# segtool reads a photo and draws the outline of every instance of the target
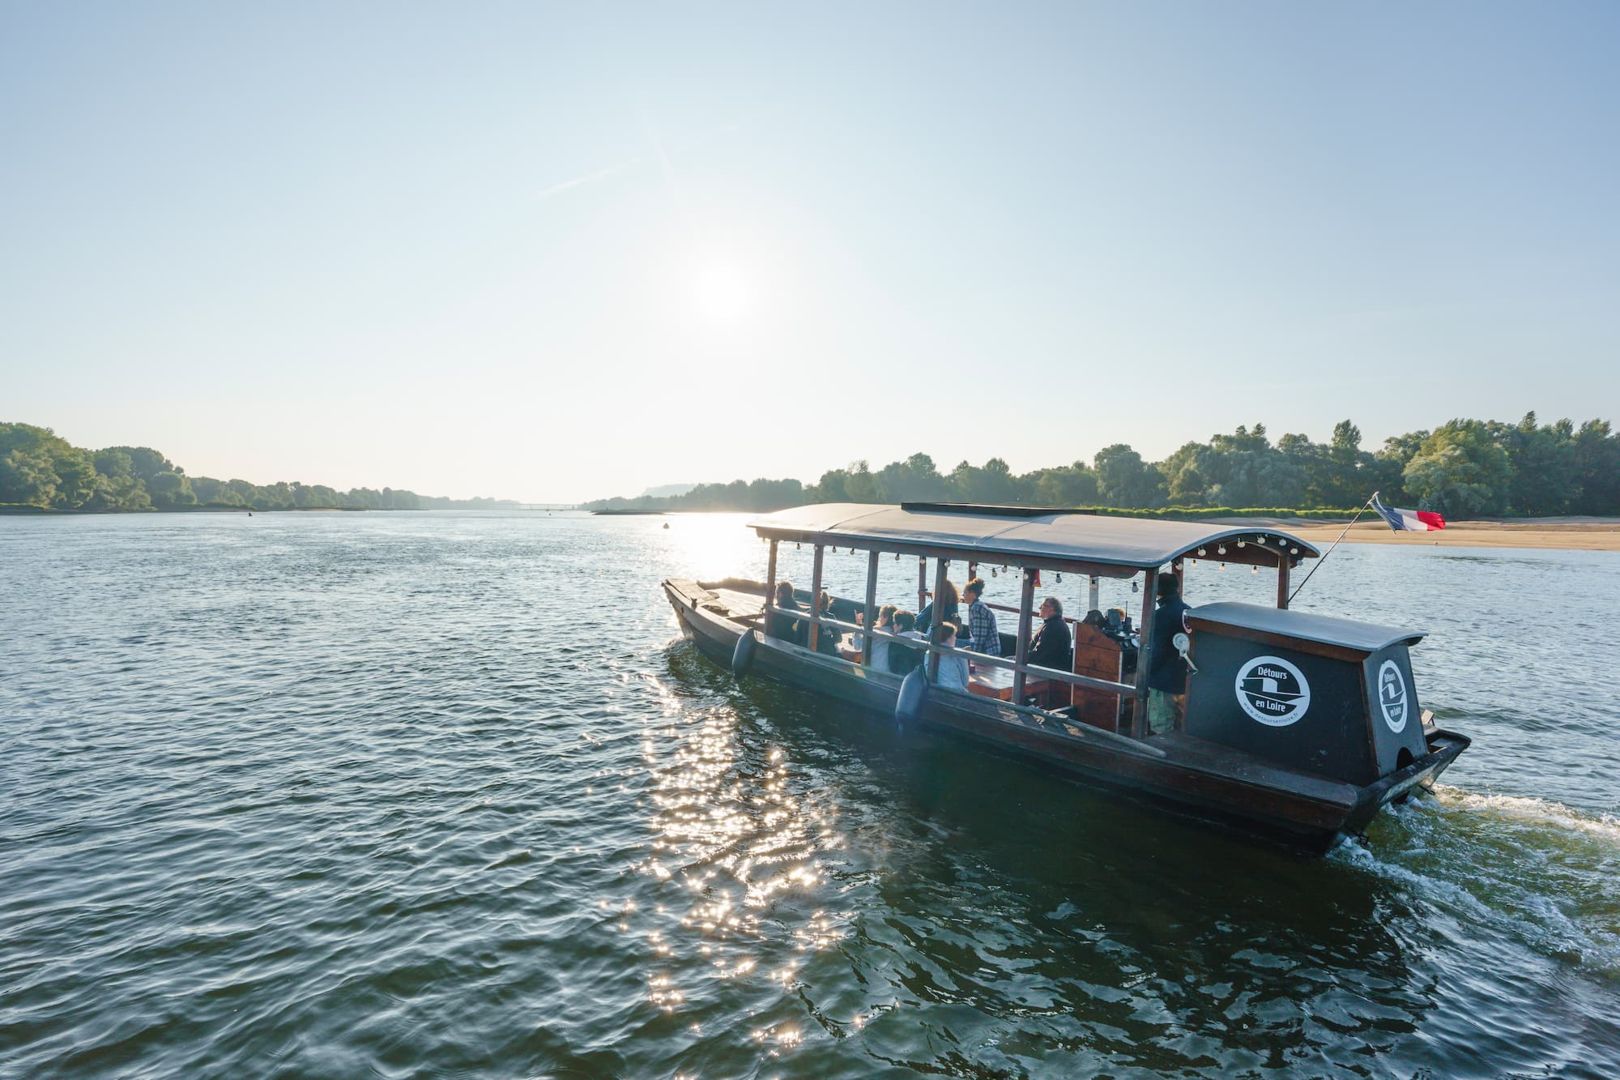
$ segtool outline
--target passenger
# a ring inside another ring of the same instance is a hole
[[[1072,646],[1070,632],[1062,616],[1062,605],[1056,597],[1048,597],[1042,602],[1039,611],[1044,623],[1031,640],[1027,658],[1027,663],[1064,671],[1072,670]]]
[[[919,666],[922,654],[920,650],[905,646],[897,646],[889,649],[887,667],[891,673],[904,676]],[[893,623],[898,637],[915,640],[925,640],[925,636],[915,630],[915,615],[909,611],[899,610],[893,615]]]
[[[963,647],[993,656],[1000,656],[1002,652],[1000,637],[994,612],[981,599],[985,586],[983,579],[975,577],[964,586],[963,595],[968,604],[968,614],[969,636]]]
[[[934,597],[917,616],[916,625],[917,632],[928,634],[936,615],[942,620],[960,624],[959,613],[959,599],[957,589],[950,580],[946,578],[943,590],[943,597]]]
[[[796,600],[791,582],[784,580],[777,583],[774,608],[781,609],[772,611],[767,621],[767,636],[801,645],[807,644],[807,624],[784,612],[799,612],[803,610]]]
[[[1173,731],[1181,714],[1188,672],[1187,663],[1173,643],[1176,634],[1190,632],[1187,622],[1188,605],[1180,597],[1180,581],[1174,573],[1165,572],[1158,575],[1156,589],[1157,603],[1152,626],[1148,679],[1149,696],[1147,713],[1149,730],[1155,735]]]
[[[968,658],[956,654],[940,655],[935,684],[942,688],[967,693],[970,674]],[[959,628],[955,623],[945,621],[940,624],[941,638],[939,644],[948,647],[955,647]]]
[[[823,622],[819,625],[816,650],[820,654],[839,656],[838,645],[843,632]],[[817,598],[816,607],[817,614],[824,619],[832,616],[831,607],[831,598],[824,589]]]
[[[870,666],[883,670],[888,670],[889,648],[889,640],[875,633],[871,635],[870,656]],[[873,630],[894,633],[894,618],[897,610],[895,605],[884,605],[879,608],[877,622]]]

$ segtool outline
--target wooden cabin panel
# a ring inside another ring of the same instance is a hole
[[[1119,644],[1096,628],[1086,623],[1077,623],[1072,627],[1074,644],[1074,672],[1081,675],[1118,682],[1123,680],[1123,657]],[[1111,731],[1118,731],[1119,696],[1106,691],[1074,686],[1070,690],[1070,702],[1078,719],[1088,724]]]

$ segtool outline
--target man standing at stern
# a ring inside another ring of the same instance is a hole
[[[1173,573],[1163,572],[1158,575],[1156,587],[1157,603],[1152,630],[1151,654],[1148,681],[1149,693],[1147,714],[1149,730],[1155,735],[1172,731],[1181,712],[1188,671],[1186,661],[1172,642],[1176,634],[1188,632],[1186,617],[1188,606],[1180,596],[1180,579]]]

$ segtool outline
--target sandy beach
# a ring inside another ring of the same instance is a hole
[[[1620,520],[1609,518],[1556,518],[1515,521],[1459,521],[1449,524],[1444,530],[1429,532],[1395,532],[1379,519],[1364,518],[1352,527],[1344,539],[1345,543],[1413,544],[1427,546],[1532,548],[1607,551],[1620,551]],[[1343,524],[1277,521],[1276,525],[1323,547],[1333,542],[1344,528]]]

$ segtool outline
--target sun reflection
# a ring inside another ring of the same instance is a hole
[[[837,946],[854,914],[828,905],[826,853],[844,847],[832,806],[815,791],[783,747],[750,747],[731,710],[722,707],[697,713],[671,690],[678,712],[645,733],[640,749],[651,780],[648,796],[653,834],[638,868],[658,890],[656,900],[644,895],[643,917],[658,924],[642,930],[649,964],[648,1002],[666,1012],[696,1006],[726,982],[770,988],[797,1009],[793,994],[812,955]],[[757,1031],[768,1055],[799,1048],[807,1030],[778,1016]],[[622,924],[629,913],[615,910],[611,916]]]
[[[764,580],[768,550],[745,525],[753,514],[683,514],[669,517],[660,522],[658,518],[647,518],[648,529],[656,529],[659,542],[668,545],[670,564],[681,566],[684,573],[698,580],[709,580],[738,576]],[[652,521],[671,526],[667,530],[653,526]]]

